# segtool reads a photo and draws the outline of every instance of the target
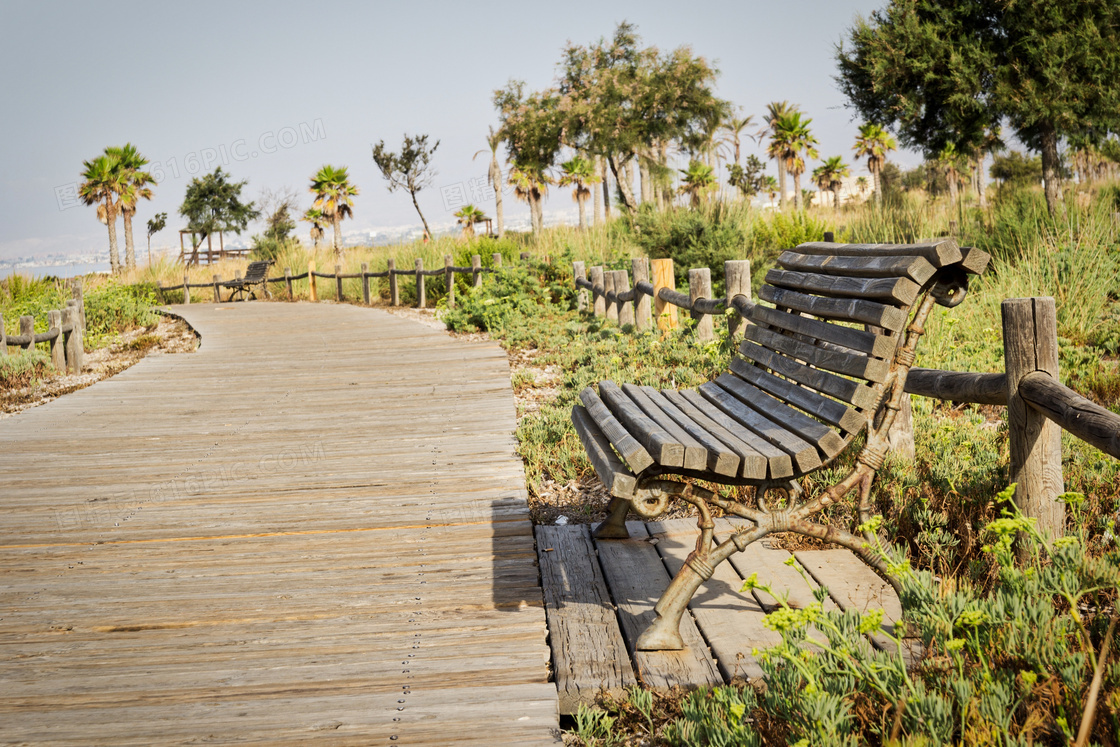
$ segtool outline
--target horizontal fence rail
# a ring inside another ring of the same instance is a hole
[[[84,362],[84,343],[85,313],[82,280],[76,277],[71,283],[72,298],[68,300],[65,309],[47,311],[47,331],[38,333],[34,331],[35,322],[34,316],[20,316],[20,334],[9,335],[5,332],[3,315],[0,313],[0,357],[7,356],[9,346],[29,350],[42,343],[49,343],[52,366],[59,372],[81,373]]]

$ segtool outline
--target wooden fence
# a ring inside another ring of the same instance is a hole
[[[7,335],[4,328],[4,319],[0,313],[0,356],[8,356],[8,346],[18,347],[28,350],[40,343],[49,343],[52,364],[57,371],[81,372],[84,358],[85,309],[82,282],[80,278],[75,278],[71,283],[72,296],[64,309],[47,311],[47,332],[34,333],[35,321],[33,316],[20,316],[20,335]]]
[[[310,301],[317,301],[319,294],[317,279],[333,280],[335,287],[335,298],[339,301],[345,300],[343,289],[343,279],[362,279],[362,301],[369,306],[371,302],[370,278],[388,278],[390,305],[400,306],[399,278],[403,277],[415,279],[417,308],[426,308],[426,295],[425,278],[444,275],[447,289],[447,306],[454,309],[455,274],[471,275],[473,287],[480,286],[483,273],[494,273],[500,271],[503,257],[499,252],[491,255],[491,267],[482,267],[480,255],[473,255],[471,267],[458,267],[453,265],[451,255],[444,255],[444,267],[425,271],[422,258],[417,258],[413,269],[397,269],[393,258],[388,259],[386,270],[378,272],[370,272],[367,263],[362,263],[360,273],[343,273],[340,265],[335,265],[333,273],[324,273],[317,270],[315,261],[310,261],[306,272],[293,275],[290,267],[284,267],[284,277],[267,278],[266,283],[284,283],[289,297],[294,299],[294,282],[308,280]],[[190,289],[210,289],[214,303],[221,302],[222,279],[220,275],[214,275],[210,283],[191,283],[188,276],[184,273],[183,284],[167,286],[157,282],[157,293],[161,302],[165,299],[164,292],[183,290],[183,303],[188,304],[192,302]],[[522,252],[520,256],[522,263],[529,260],[529,252]],[[234,277],[241,278],[239,270]]]
[[[1001,305],[1006,372],[978,374],[919,368],[911,369],[904,388],[909,393],[948,401],[1007,406],[1011,461],[1010,482],[1017,483],[1015,500],[1025,515],[1039,519],[1039,527],[1056,536],[1064,529],[1065,505],[1056,499],[1063,491],[1060,428],[1120,460],[1120,416],[1097,405],[1059,382],[1056,308],[1053,298],[1006,299]],[[639,331],[652,330],[654,317],[662,332],[678,327],[676,308],[687,310],[696,321],[695,338],[703,342],[714,337],[711,316],[730,308],[736,313],[727,315],[730,334],[738,333],[751,298],[749,260],[726,261],[727,294],[721,298],[712,298],[709,268],[689,269],[689,295],[676,291],[672,260],[632,259],[633,287],[627,271],[573,264],[576,287],[580,290],[579,308],[623,325],[631,324]],[[896,427],[909,430],[911,421],[901,419]],[[912,433],[897,435],[912,443]]]

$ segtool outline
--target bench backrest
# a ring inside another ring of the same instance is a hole
[[[255,261],[249,264],[243,279],[245,283],[253,283],[260,282],[266,279],[268,271],[272,263],[271,261],[264,260],[262,261]]]
[[[749,324],[730,372],[716,379],[720,391],[709,390],[707,397],[731,395],[735,400],[783,426],[817,452],[795,462],[795,473],[804,474],[837,456],[866,425],[878,407],[913,305],[936,283],[951,275],[959,282],[965,272],[983,273],[989,256],[974,249],[961,250],[952,238],[911,245],[808,243],[782,253],[760,289],[759,298],[775,306],[753,305],[748,312]],[[958,299],[937,298],[944,306],[959,303]]]

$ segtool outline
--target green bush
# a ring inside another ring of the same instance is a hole
[[[51,366],[50,357],[42,351],[33,348],[29,350],[22,350],[12,355],[0,356],[0,389],[8,389],[34,385],[38,380]]]
[[[86,314],[86,347],[101,347],[109,338],[118,333],[139,327],[147,327],[157,323],[155,288],[150,284],[122,285],[115,282],[108,282],[88,290],[84,295]]]

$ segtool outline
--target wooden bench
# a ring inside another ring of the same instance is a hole
[[[626,538],[625,521],[629,510],[648,520],[660,516],[676,498],[696,506],[701,533],[697,546],[657,604],[658,617],[637,641],[639,650],[682,649],[679,624],[689,600],[720,562],[770,533],[791,531],[846,546],[885,574],[885,564],[868,545],[872,534],[858,534],[812,519],[820,510],[858,488],[859,522],[865,525],[871,517],[870,487],[888,449],[888,432],[901,405],[906,377],[915,359],[915,349],[934,303],[952,308],[964,299],[970,274],[982,274],[990,261],[987,253],[942,239],[916,244],[860,244],[807,243],[782,253],[758,294],[767,306],[740,295],[727,300],[748,322],[743,340],[728,372],[694,390],[664,390],[607,381],[582,391],[571,417],[595,471],[612,496],[608,518],[595,532],[599,539]],[[869,431],[854,468],[846,477],[815,496],[804,496],[797,480],[834,462],[865,428]],[[711,505],[750,521],[753,527],[714,543]],[[749,503],[726,499],[686,480],[755,487],[754,498]],[[671,474],[687,481],[664,479]]]
[[[260,285],[265,297],[269,299],[270,295],[267,286],[267,274],[273,262],[265,260],[250,263],[243,277],[221,283],[221,287],[233,289],[228,300],[232,302],[239,293],[244,300],[246,293],[251,298],[257,298],[252,286]]]

